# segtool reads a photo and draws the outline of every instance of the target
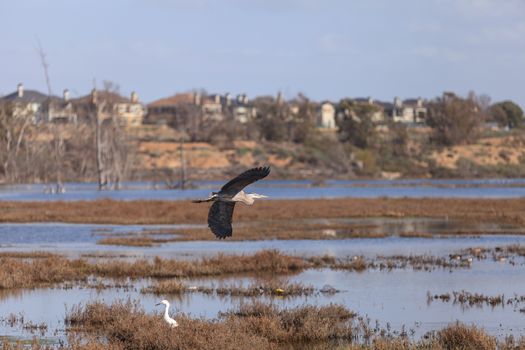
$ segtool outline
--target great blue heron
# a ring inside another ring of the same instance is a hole
[[[163,300],[157,304],[155,305],[157,306],[163,304],[165,305],[165,310],[163,318],[166,323],[172,328],[174,328],[178,326],[178,323],[174,319],[169,316],[169,312],[170,304],[167,300]]]
[[[266,196],[254,193],[246,193],[242,190],[247,186],[256,181],[266,177],[270,172],[270,167],[257,167],[244,172],[228,182],[221,188],[219,192],[212,192],[211,196],[204,200],[197,200],[192,202],[197,203],[208,202],[212,201],[214,202],[210,208],[208,215],[208,224],[211,230],[218,238],[223,239],[232,235],[232,218],[235,205],[236,202],[241,202],[247,205],[252,205],[255,199],[262,198],[268,197]]]

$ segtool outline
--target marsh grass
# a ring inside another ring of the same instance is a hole
[[[496,349],[497,343],[495,337],[489,335],[481,329],[474,326],[468,326],[458,323],[450,325],[437,333],[437,342],[445,349],[461,349],[491,350]]]
[[[4,252],[0,252],[0,258],[5,258],[26,259],[42,259],[46,258],[59,257],[60,255],[48,252],[32,251],[34,252],[18,252],[14,251],[12,252],[6,251]]]
[[[354,314],[341,306],[333,305],[323,307],[307,306],[281,310],[274,306],[260,303],[244,304],[237,310],[221,314],[218,320],[193,319],[185,315],[176,315],[179,326],[176,330],[168,328],[159,316],[146,314],[137,302],[127,301],[107,305],[95,302],[84,306],[77,306],[68,311],[65,321],[69,328],[69,332],[103,335],[110,345],[121,346],[126,349],[267,349],[288,344],[301,343],[313,344],[340,339],[351,341],[354,330],[353,320]]]
[[[306,221],[300,221],[270,220],[265,222],[243,223],[235,226],[235,234],[228,239],[232,241],[281,239],[282,240],[304,239],[317,240],[363,238],[384,238],[390,236],[388,233],[374,232],[374,226],[326,222],[324,223],[313,223]],[[133,246],[151,247],[165,243],[171,242],[203,240],[214,240],[215,236],[210,232],[208,228],[183,228],[160,231],[154,230],[146,230],[139,233],[127,234],[108,234],[98,241],[97,244],[108,245]],[[165,237],[152,237],[152,235],[159,236]]]
[[[102,344],[108,349],[150,350],[163,349],[255,349],[317,349],[384,350],[388,349],[401,350],[443,350],[458,349],[473,350],[520,349],[525,342],[522,338],[517,340],[510,336],[499,342],[480,328],[459,323],[453,323],[441,330],[429,333],[422,340],[411,340],[407,335],[395,335],[382,329],[371,329],[366,321],[344,307],[338,305],[318,306],[301,306],[289,309],[279,309],[275,305],[259,302],[241,303],[237,309],[222,313],[214,320],[192,318],[186,315],[175,315],[180,327],[169,329],[158,314],[150,315],[145,313],[138,302],[128,300],[106,305],[99,302],[76,306],[67,312],[65,323],[68,327],[69,339],[75,339],[76,344],[84,344],[90,350]],[[82,349],[70,347],[74,350]]]
[[[346,198],[342,199],[326,199],[302,200],[300,207],[295,200],[277,200],[256,202],[255,209],[239,205],[235,212],[235,223],[245,222],[287,220],[292,216],[295,220],[324,218],[375,217],[424,217],[461,219],[470,222],[496,222],[525,223],[525,199],[464,199],[424,198],[420,199],[408,198]],[[112,224],[145,224],[204,223],[209,205],[192,205],[185,201],[118,201],[105,199],[94,201],[60,202],[0,202],[0,222],[62,222]]]
[[[310,268],[324,268],[360,272],[368,269],[387,270],[412,268],[416,270],[430,271],[437,268],[455,269],[471,267],[471,262],[451,261],[442,257],[428,256],[379,256],[374,259],[366,259],[361,256],[338,258],[327,256],[300,257],[287,255],[275,250],[263,250],[250,255],[230,255],[220,254],[210,257],[204,257],[198,260],[168,259],[156,257],[151,260],[141,259],[129,261],[118,259],[70,259],[55,255],[33,259],[18,258],[0,258],[0,290],[23,288],[47,287],[63,283],[76,282],[99,289],[106,289],[102,283],[89,283],[89,278],[131,279],[150,278],[158,279],[214,277],[230,275],[238,276],[259,274],[282,275],[298,273]]]
[[[154,258],[154,260],[118,261],[112,260],[106,261],[90,262],[84,259],[71,260],[58,256],[27,261],[23,259],[13,258],[0,258],[0,290],[5,289],[46,287],[70,281],[81,281],[88,284],[88,278],[93,276],[118,279],[125,278],[137,279],[142,278],[165,278],[202,277],[254,273],[286,274],[299,272],[309,267],[309,263],[298,257],[289,256],[273,250],[264,250],[251,255],[232,256],[220,254],[213,257],[206,257],[196,261]]]
[[[257,283],[252,283],[246,286],[242,284],[223,284],[217,287],[209,286],[188,286],[176,280],[169,280],[167,281],[160,281],[148,287],[142,289],[141,293],[145,294],[166,295],[177,295],[198,292],[206,294],[213,294],[219,296],[244,297],[271,296],[283,297],[302,296],[306,296],[311,295],[317,292],[314,287],[296,283],[273,281],[267,282],[263,284]]]
[[[97,241],[97,244],[102,245],[114,245],[121,246],[142,247],[151,247],[159,245],[160,243],[164,243],[167,241],[158,242],[157,240],[150,237],[106,237],[108,238],[103,238]]]
[[[490,307],[502,306],[506,304],[517,304],[525,300],[525,296],[519,298],[517,295],[510,299],[506,300],[503,294],[492,296],[490,296],[478,293],[473,293],[463,290],[461,291],[454,291],[451,293],[446,293],[438,295],[434,295],[429,292],[427,294],[427,302],[429,303],[435,300],[439,300],[443,302],[447,302],[451,301],[455,304],[461,305],[463,308],[470,307],[479,307],[485,305],[492,306]]]

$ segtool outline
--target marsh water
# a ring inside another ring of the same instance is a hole
[[[0,252],[43,251],[62,254],[72,258],[84,257],[90,259],[148,259],[158,256],[166,258],[192,259],[219,254],[249,254],[264,249],[275,249],[287,254],[303,256],[328,255],[343,258],[359,255],[371,259],[378,256],[409,255],[427,255],[447,258],[459,250],[472,247],[491,248],[516,244],[525,245],[525,227],[511,224],[459,222],[445,218],[383,218],[369,217],[318,221],[367,228],[370,233],[387,234],[386,238],[365,238],[343,239],[331,236],[321,240],[207,241],[170,242],[152,247],[137,247],[102,245],[96,243],[103,237],[139,236],[152,231],[162,231],[175,238],[177,230],[207,226],[203,225],[106,225],[54,223],[0,224]],[[332,303],[342,304],[374,323],[396,330],[412,330],[416,338],[456,321],[475,324],[500,337],[509,334],[520,335],[525,331],[525,313],[520,311],[525,305],[462,307],[451,302],[428,301],[427,293],[438,294],[464,290],[491,296],[503,294],[508,297],[525,295],[525,260],[519,257],[511,261],[475,260],[469,267],[458,269],[437,268],[430,271],[408,268],[390,270],[368,269],[362,272],[321,269],[310,269],[295,275],[277,277],[277,283],[298,282],[319,289],[328,284],[340,291],[330,295],[317,292],[308,297],[257,297],[283,307],[309,304],[322,305]],[[118,299],[138,299],[147,312],[161,312],[154,305],[161,298],[173,301],[175,315],[181,312],[215,319],[220,312],[229,310],[252,298],[222,297],[195,292],[180,296],[141,294],[140,289],[151,284],[151,280],[123,281],[129,287],[98,289],[84,285],[62,286],[41,289],[0,291],[0,319],[12,314],[23,315],[26,322],[47,324],[48,328],[41,337],[51,342],[63,341],[65,328],[63,321],[66,311],[76,304],[99,300],[109,303]],[[307,181],[274,181],[253,190],[276,198],[387,197],[441,197],[512,198],[525,196],[525,179],[506,180],[430,180],[366,181],[328,181],[319,186]],[[66,184],[66,193],[54,195],[44,193],[44,186],[13,186],[0,188],[0,200],[28,201],[116,199],[121,200],[148,199],[178,200],[206,196],[212,189],[220,186],[220,182],[200,182],[199,188],[185,191],[157,189],[146,183],[130,183],[121,191],[98,192],[93,184]],[[213,286],[263,283],[265,277],[236,277],[183,280],[187,286]],[[0,321],[0,336],[29,339],[35,335],[29,331]],[[404,238],[401,234],[407,232],[424,232],[432,234],[434,238]]]
[[[266,180],[251,186],[252,190],[268,196],[273,199],[337,198],[350,197],[359,198],[398,197],[421,198],[517,198],[525,196],[525,179],[518,178],[514,179],[486,179],[464,180],[459,179],[443,180],[422,179],[402,180],[328,180],[321,182],[315,182],[307,180]],[[166,189],[164,184],[144,182],[129,182],[123,184],[121,190],[115,191],[98,191],[95,183],[65,183],[65,193],[55,194],[48,193],[52,186],[48,185],[20,185],[0,186],[0,200],[13,201],[57,201],[95,200],[106,198],[117,200],[183,200],[204,197],[222,186],[224,182],[216,181],[195,181],[195,188],[183,190],[171,189]]]
[[[428,255],[445,257],[463,248],[476,247],[492,248],[514,244],[525,245],[525,236],[517,235],[523,231],[519,226],[491,224],[466,224],[445,219],[411,218],[396,219],[388,218],[366,218],[362,219],[345,219],[351,225],[368,225],[377,232],[390,232],[394,235],[384,238],[308,240],[262,241],[225,241],[174,242],[154,247],[129,247],[97,245],[98,238],[121,234],[140,233],[145,230],[177,228],[181,226],[144,226],[61,224],[57,223],[39,224],[0,224],[0,251],[47,251],[64,254],[74,257],[106,254],[111,259],[131,259],[161,256],[168,258],[191,259],[223,253],[230,254],[247,254],[263,249],[277,249],[284,253],[303,256],[328,254],[339,258],[360,255],[371,258],[383,255]],[[430,272],[409,268],[389,270],[370,269],[362,272],[353,272],[325,269],[310,269],[296,275],[276,277],[278,282],[298,282],[320,289],[327,284],[340,291],[332,295],[316,292],[313,296],[280,298],[258,297],[284,307],[308,304],[322,305],[332,303],[340,303],[364,317],[368,317],[372,325],[377,321],[383,326],[396,330],[413,330],[413,337],[419,337],[431,330],[439,329],[457,320],[470,324],[475,323],[494,335],[519,334],[525,330],[525,314],[519,311],[519,306],[506,305],[493,307],[488,306],[464,308],[454,304],[438,301],[428,302],[426,293],[438,294],[464,290],[489,295],[525,295],[524,261],[520,257],[511,263],[507,261],[475,260],[470,267],[461,269],[436,268]],[[172,300],[175,314],[181,312],[215,319],[221,311],[227,311],[250,299],[241,297],[222,297],[195,292],[180,296],[141,294],[140,289],[151,284],[151,280],[124,281],[128,288],[111,288],[99,290],[85,285],[28,290],[3,291],[0,295],[0,315],[22,314],[25,320],[35,324],[46,323],[49,327],[42,337],[53,343],[64,338],[64,315],[72,306],[90,301],[101,300],[108,303],[118,299],[138,299],[148,312],[161,312],[154,306],[160,297]],[[230,277],[224,278],[189,279],[182,281],[189,286],[213,286],[263,283],[264,277]],[[0,334],[20,338],[31,338],[35,335],[19,327],[11,327],[4,323],[0,327]],[[425,230],[434,233],[436,238],[402,238],[394,233]],[[458,236],[449,234],[458,230],[489,231],[494,234]]]
[[[177,230],[186,228],[205,227],[207,225],[114,225],[51,223],[0,223],[0,252],[11,251],[42,251],[62,254],[74,258],[85,256],[102,255],[135,258],[149,258],[157,256],[168,258],[181,258],[190,259],[222,253],[231,254],[248,254],[265,249],[275,249],[292,255],[309,256],[328,254],[337,257],[360,255],[368,257],[379,255],[445,255],[454,250],[476,246],[493,247],[514,244],[525,244],[525,227],[506,223],[477,223],[435,218],[392,218],[376,217],[370,218],[327,219],[302,220],[301,223],[345,224],[349,228],[365,226],[367,233],[389,235],[384,238],[337,239],[337,237],[324,240],[271,240],[249,241],[223,241],[219,240],[170,242],[153,247],[137,247],[106,245],[96,244],[101,238],[122,236],[131,237],[146,234],[150,237],[157,237],[148,233],[162,230],[161,238],[177,236]],[[409,232],[425,232],[441,238],[403,238],[398,235]],[[457,232],[471,232],[472,234],[453,235]]]

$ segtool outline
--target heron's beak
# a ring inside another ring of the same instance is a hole
[[[158,303],[154,306],[158,306],[162,304],[161,303]]]
[[[268,198],[268,196],[264,195],[259,195],[260,198]]]

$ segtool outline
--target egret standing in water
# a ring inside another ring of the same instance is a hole
[[[168,325],[172,328],[174,328],[178,326],[178,323],[174,319],[169,316],[169,312],[170,304],[167,300],[162,300],[162,301],[156,304],[156,306],[163,304],[165,305],[165,310],[163,318]]]
[[[268,197],[266,196],[254,193],[246,193],[242,190],[247,186],[269,175],[270,171],[270,167],[258,167],[246,171],[231,180],[223,186],[219,192],[213,192],[210,197],[204,200],[197,200],[192,202],[197,203],[208,202],[212,201],[214,202],[210,208],[208,215],[208,224],[211,230],[218,238],[223,239],[232,235],[232,218],[235,205],[236,202],[241,202],[247,205],[252,205],[255,199],[262,198]]]

